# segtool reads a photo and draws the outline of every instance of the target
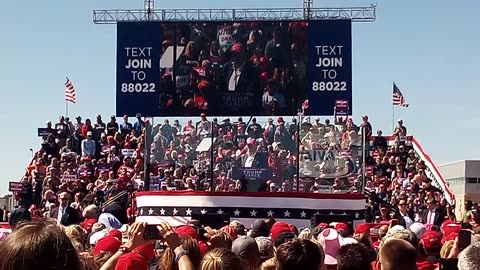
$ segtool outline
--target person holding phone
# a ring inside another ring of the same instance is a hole
[[[469,270],[480,269],[480,260],[478,255],[480,252],[480,241],[470,245],[472,238],[472,231],[462,229],[459,233],[459,236],[455,238],[454,244],[447,258],[445,259],[441,259],[439,263],[439,270]]]
[[[100,269],[101,270],[115,269],[116,270],[143,269],[148,269],[150,262],[154,259],[155,255],[154,249],[153,240],[148,240],[144,238],[145,230],[148,224],[144,222],[135,222],[130,228],[128,232],[128,239],[126,244],[122,245],[119,249]],[[175,254],[175,259],[179,270],[192,270],[194,269],[191,261],[186,252],[182,247],[180,237],[168,223],[162,223],[156,226],[160,235],[171,249],[173,249]]]

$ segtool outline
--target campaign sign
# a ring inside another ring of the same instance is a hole
[[[121,152],[124,157],[132,157],[135,152],[135,149],[122,149]]]
[[[162,52],[162,32],[160,23],[128,22],[119,22],[117,25],[117,70],[116,103],[116,115],[119,116],[127,115],[131,117],[139,113],[145,116],[160,116],[159,112],[160,84],[160,59]]]
[[[351,20],[323,20],[321,21],[310,21],[308,27],[309,46],[308,47],[308,81],[307,85],[308,97],[310,104],[309,113],[313,115],[330,116],[334,115],[334,110],[337,100],[347,100],[349,105],[348,114],[352,115],[352,53]]]
[[[235,179],[239,179],[245,176],[246,180],[253,181],[265,181],[273,178],[273,172],[271,168],[254,168],[238,167],[234,167],[232,173],[232,177]]]
[[[64,174],[62,180],[68,182],[72,182],[77,180],[77,175],[71,174]]]
[[[23,184],[19,182],[9,182],[9,191],[12,192],[22,192],[23,190]]]
[[[348,100],[336,100],[335,105],[335,115],[338,116],[348,116],[349,110],[349,105]]]
[[[47,128],[38,128],[38,137],[42,137],[47,136],[51,134],[51,129]]]
[[[84,168],[82,167],[78,169],[78,175],[81,177],[90,177],[92,176],[92,172],[88,168]]]
[[[97,164],[97,166],[96,166],[98,171],[101,172],[109,172],[111,168],[111,164]]]

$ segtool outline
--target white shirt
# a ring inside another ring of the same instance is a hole
[[[254,158],[253,154],[252,156],[248,156],[245,162],[245,163],[244,167],[249,168],[251,168],[253,164]]]
[[[403,218],[405,221],[406,228],[409,228],[412,223],[413,225],[413,222],[409,216],[407,215],[403,215],[402,213]]]
[[[427,221],[426,219],[427,224],[433,225],[434,224],[435,214],[435,210],[429,210],[428,214],[427,215]]]
[[[234,70],[229,80],[228,86],[228,90],[231,91],[235,91],[239,80],[242,73],[242,71],[241,67],[239,68],[232,66],[234,69]]]
[[[59,207],[59,209],[57,219],[57,223],[60,224],[62,218],[65,212],[65,210],[66,208]]]

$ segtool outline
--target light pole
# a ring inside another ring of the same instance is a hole
[[[31,157],[33,160],[34,156],[34,152],[33,148],[30,148],[29,150],[31,153]]]

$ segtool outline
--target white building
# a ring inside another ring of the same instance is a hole
[[[462,160],[455,162],[439,165],[438,167],[440,171],[449,185],[455,196],[456,204],[455,214],[459,220],[464,209],[464,204],[467,199],[480,204],[480,160]]]

